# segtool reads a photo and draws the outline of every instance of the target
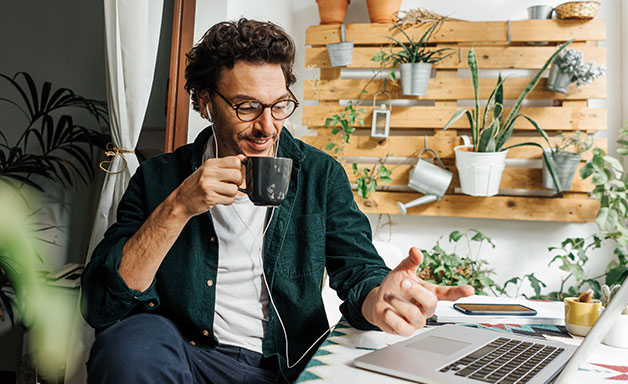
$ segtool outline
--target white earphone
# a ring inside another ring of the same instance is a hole
[[[289,351],[289,344],[286,329],[273,299],[269,285],[263,267],[262,269],[262,275],[266,289],[267,290],[270,302],[276,314],[282,328],[286,347],[285,351],[287,368],[290,369],[297,365],[307,354],[322,338],[335,329],[336,325],[332,326],[321,335],[317,339],[303,354],[294,364],[290,364]],[[269,227],[275,212],[276,207],[273,207],[267,224],[262,233],[262,245],[260,255],[260,262],[262,266],[264,265],[263,258],[263,243],[265,235]],[[207,117],[211,125],[214,144],[214,150],[215,158],[218,158],[218,150],[216,133],[214,129],[214,125],[211,119],[207,105],[206,104]],[[276,158],[278,150],[278,143],[275,148],[274,155]],[[243,224],[251,231],[247,224],[242,220]]]

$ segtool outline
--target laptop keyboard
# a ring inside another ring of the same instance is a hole
[[[455,375],[490,383],[510,384],[519,383],[526,383],[564,351],[564,349],[537,343],[511,339],[502,337],[464,357],[440,370],[442,372],[455,371]]]

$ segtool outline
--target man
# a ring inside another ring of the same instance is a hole
[[[144,162],[132,179],[118,209],[117,221],[105,234],[83,274],[83,316],[98,331],[88,364],[89,382],[163,382],[262,383],[294,380],[327,332],[328,325],[320,293],[324,267],[329,272],[330,284],[344,301],[340,309],[353,327],[410,335],[432,315],[438,298],[455,299],[472,293],[472,287],[436,287],[415,277],[423,255],[416,249],[393,271],[388,270],[372,245],[369,221],[357,208],[344,169],[328,155],[293,138],[282,126],[298,104],[289,87],[296,81],[292,69],[295,45],[284,31],[274,24],[242,19],[237,22],[223,22],[212,27],[188,55],[186,90],[190,92],[194,109],[213,123],[191,144]],[[293,158],[291,182],[285,201],[275,209],[254,206],[236,187],[244,187],[242,161],[248,156],[276,156]]]

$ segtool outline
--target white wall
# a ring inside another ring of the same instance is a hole
[[[556,289],[560,272],[557,264],[551,268],[546,267],[552,256],[546,249],[550,246],[559,246],[561,241],[567,237],[585,237],[596,231],[596,224],[578,224],[500,220],[410,216],[392,215],[392,234],[385,228],[376,235],[378,239],[395,243],[405,254],[411,245],[430,249],[440,237],[445,235],[441,245],[447,249],[447,236],[452,230],[478,229],[491,237],[496,245],[495,250],[485,247],[482,251],[482,256],[490,261],[491,265],[497,272],[495,279],[499,284],[513,276],[533,272],[544,281],[553,285],[551,289]],[[268,1],[249,0],[228,3],[229,7],[223,14],[226,19],[233,19],[242,15],[247,17],[273,21],[283,26],[293,36],[297,45],[296,70],[298,81],[294,88],[295,95],[302,100],[304,80],[315,78],[317,71],[304,68],[305,40],[305,28],[319,22],[317,7],[315,1],[307,0],[273,2],[273,6],[267,6]],[[607,25],[607,40],[600,45],[607,47],[607,76],[599,82],[608,80],[608,100],[596,102],[596,106],[608,107],[608,130],[604,135],[608,137],[610,153],[615,152],[618,129],[621,125],[621,97],[620,82],[615,80],[620,78],[620,17],[618,12],[620,0],[603,0],[597,17],[605,20]],[[420,6],[443,15],[473,21],[502,20],[518,20],[527,18],[527,6],[540,4],[537,0],[521,0],[517,1],[497,0],[472,1],[466,0],[403,0],[401,9],[412,9]],[[347,23],[369,23],[365,0],[355,0],[350,3],[346,19]],[[613,256],[611,247],[596,252],[589,266],[592,273],[601,272]],[[299,113],[291,119],[297,134],[303,134],[308,131],[300,125],[301,117]],[[193,138],[204,124],[195,125],[191,119],[190,137]],[[541,3],[555,6],[563,2],[562,0],[548,0]],[[369,218],[375,229],[379,216],[370,214]],[[197,30],[206,30],[212,23],[197,24]],[[286,17],[287,10],[291,10],[291,20]],[[206,0],[199,0],[201,10]],[[203,17],[197,18],[197,23],[202,22]],[[304,104],[317,104],[307,100]]]

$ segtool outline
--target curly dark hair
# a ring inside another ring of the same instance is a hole
[[[242,60],[254,63],[261,63],[280,64],[286,81],[286,86],[292,85],[297,80],[292,70],[295,53],[295,45],[291,37],[279,26],[270,22],[263,22],[241,18],[237,22],[231,21],[221,22],[211,27],[204,35],[200,42],[193,47],[187,55],[187,64],[185,72],[186,83],[185,88],[191,96],[193,108],[199,112],[198,99],[198,92],[204,90],[215,91],[223,68],[233,68],[236,61]]]

